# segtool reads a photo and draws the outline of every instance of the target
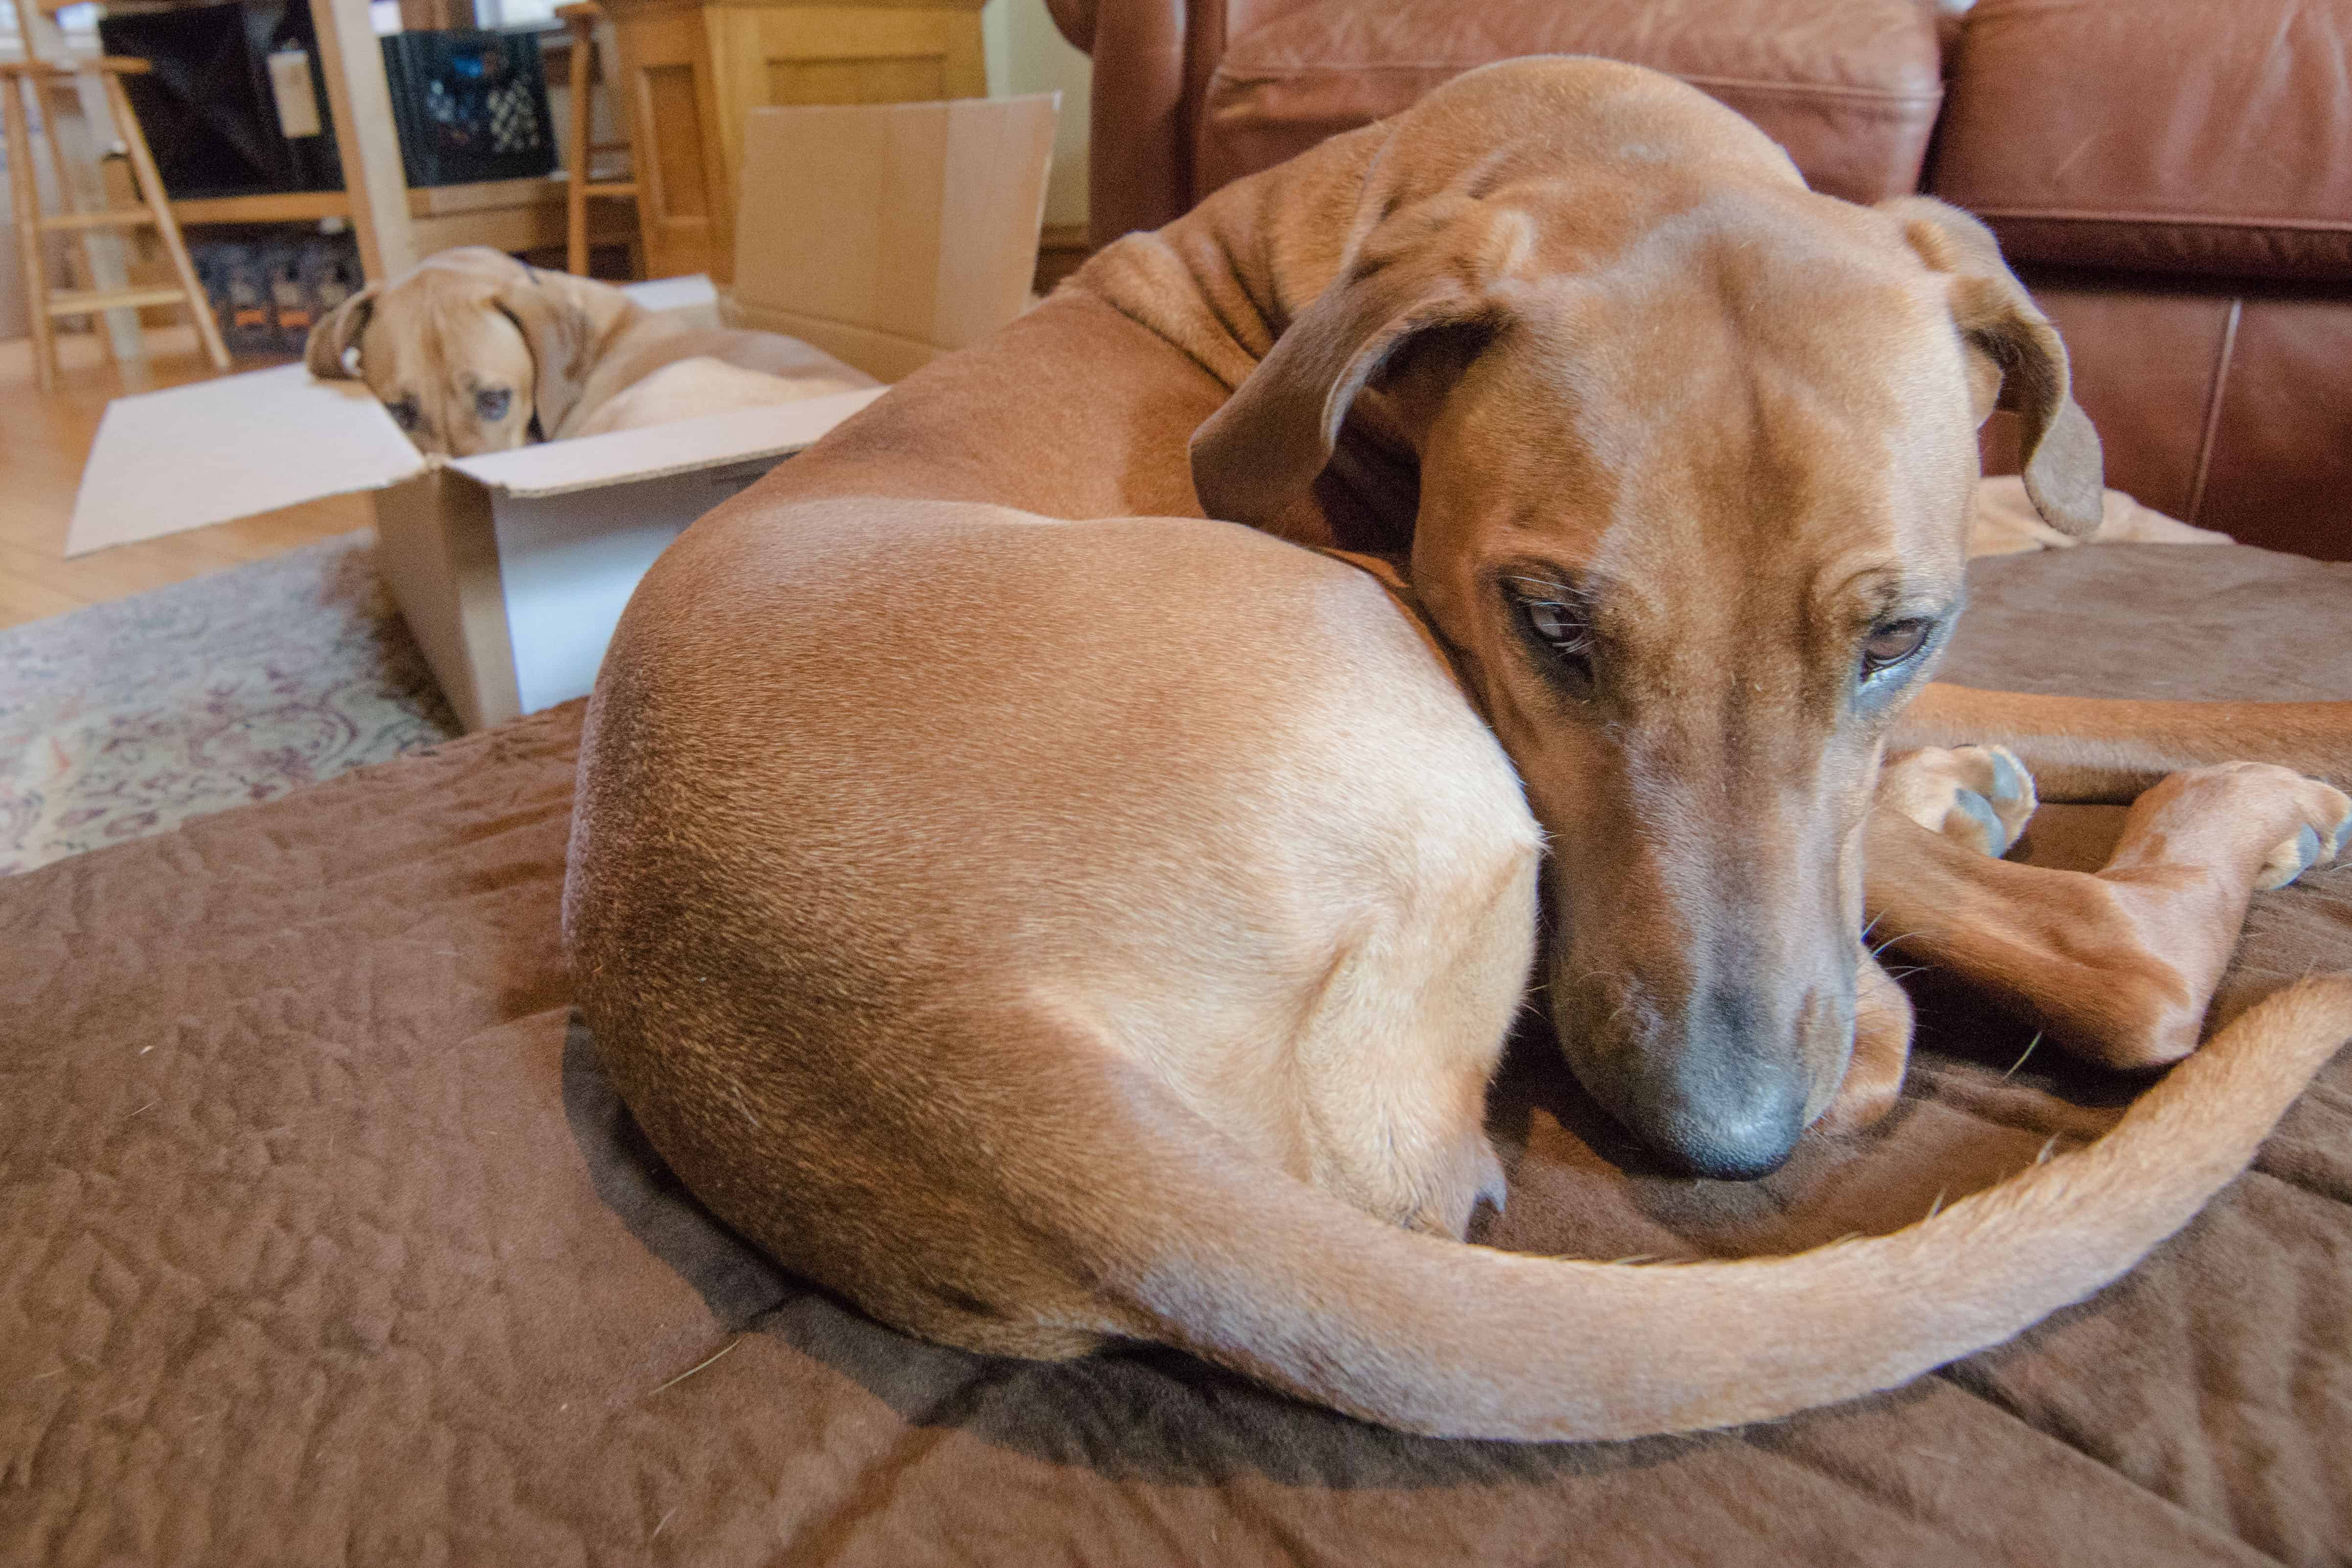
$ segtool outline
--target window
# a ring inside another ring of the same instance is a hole
[[[96,35],[98,6],[92,3],[67,6],[55,14],[55,18],[71,47],[78,53],[100,53]],[[12,5],[0,9],[0,59],[22,58],[24,55],[16,8]]]
[[[551,28],[558,26],[553,15],[555,7],[564,0],[474,0],[478,25],[485,28]]]

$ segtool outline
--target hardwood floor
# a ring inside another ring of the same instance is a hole
[[[278,553],[306,542],[370,526],[370,507],[363,497],[341,497],[160,539],[119,547],[68,561],[61,553],[83,465],[110,398],[203,380],[210,373],[185,326],[147,331],[148,361],[130,373],[111,361],[96,334],[76,334],[60,339],[63,370],[57,392],[45,397],[37,389],[28,341],[0,342],[0,628],[55,615]],[[268,459],[266,433],[256,447],[255,461]]]

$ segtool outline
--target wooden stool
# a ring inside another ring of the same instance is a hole
[[[592,0],[558,6],[553,15],[564,23],[571,35],[569,127],[565,148],[567,176],[567,271],[583,277],[588,271],[586,203],[591,196],[635,199],[638,188],[635,176],[633,151],[628,141],[592,143],[590,83],[602,78],[594,34],[603,12]],[[631,153],[629,177],[612,181],[594,181],[591,165],[597,153],[614,152]]]
[[[215,369],[226,371],[230,363],[220,333],[168,204],[152,157],[121,84],[121,76],[146,73],[150,68],[142,59],[108,57],[65,66],[30,60],[0,64],[0,120],[4,121],[15,221],[26,285],[38,385],[45,393],[54,388],[58,366],[53,322],[56,318],[152,305],[182,304],[188,309],[205,353]],[[41,109],[64,203],[72,207],[71,187],[55,131],[55,89],[69,86],[85,70],[100,75],[114,131],[125,145],[142,207],[42,214],[31,153],[27,91]],[[68,230],[83,235],[85,263],[89,262],[88,231],[101,227],[125,228],[149,225],[156,227],[178,280],[176,285],[112,289],[53,288],[48,282],[42,235]]]

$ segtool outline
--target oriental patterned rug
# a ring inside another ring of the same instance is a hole
[[[376,574],[369,535],[363,531],[140,595],[0,632],[0,874],[26,871],[67,856],[166,830],[192,817],[275,797],[362,765],[388,759],[456,736],[459,727]]]

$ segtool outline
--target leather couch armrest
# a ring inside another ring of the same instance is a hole
[[[1136,228],[1156,228],[1190,207],[1190,106],[1187,101],[1188,35],[1193,7],[1184,0],[1076,0],[1094,12],[1090,40],[1093,61],[1089,161],[1089,227],[1097,248]]]
[[[1091,53],[1095,38],[1097,0],[1044,0],[1046,7],[1058,30],[1072,46],[1082,52]]]

